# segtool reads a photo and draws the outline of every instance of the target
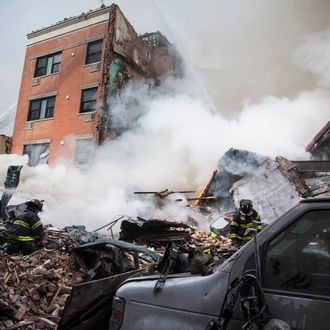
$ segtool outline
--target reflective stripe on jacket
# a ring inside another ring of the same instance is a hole
[[[6,235],[9,240],[16,241],[20,241],[25,242],[34,241],[34,238],[31,236],[17,236],[8,234]]]
[[[229,238],[234,239],[245,241],[251,240],[254,236],[252,232],[250,232],[246,234],[247,229],[250,228],[256,228],[257,230],[258,232],[263,229],[261,223],[256,226],[253,223],[253,221],[260,221],[260,215],[253,209],[252,208],[251,214],[247,215],[244,214],[239,210],[234,214],[233,219],[231,222],[230,227],[230,233]]]
[[[7,237],[12,240],[23,241],[33,241],[36,236],[42,236],[43,228],[42,222],[36,212],[32,211],[28,209],[20,215],[8,226],[7,233]]]

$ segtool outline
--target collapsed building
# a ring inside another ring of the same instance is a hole
[[[308,145],[306,148],[306,151],[311,153],[314,159],[317,160],[329,160],[330,158],[330,121],[329,121],[312,140]]]
[[[36,165],[42,161],[51,163],[59,152],[73,158],[76,164],[83,164],[90,159],[92,149],[88,143],[99,144],[112,137],[111,110],[106,104],[107,98],[117,94],[130,79],[152,80],[154,85],[159,84],[159,78],[176,72],[175,58],[168,40],[158,32],[146,34],[139,37],[115,4],[58,23],[54,26],[33,32],[29,38],[31,42],[25,65],[32,67],[33,75],[25,68],[24,75],[28,85],[22,84],[18,115],[16,120],[13,147],[14,152],[30,154],[30,165]],[[107,327],[111,299],[118,284],[130,276],[149,274],[164,251],[165,245],[174,241],[184,244],[193,237],[192,243],[204,249],[212,245],[226,250],[231,243],[222,238],[212,240],[205,234],[194,235],[192,227],[181,223],[172,223],[155,219],[130,219],[122,222],[121,241],[108,238],[99,238],[93,233],[81,241],[81,245],[76,244],[77,239],[73,238],[77,230],[49,230],[47,245],[33,256],[25,257],[5,255],[2,259],[3,266],[0,275],[2,295],[6,300],[4,309],[9,317],[0,323],[5,328],[23,328],[54,329],[60,322],[60,329],[82,329],[102,324]],[[322,161],[290,161],[281,157],[274,159],[242,150],[230,149],[219,161],[217,170],[197,200],[197,205],[203,213],[209,207],[223,211],[233,210],[240,199],[250,197],[265,220],[271,222],[301,198],[329,194],[330,180],[330,165],[323,159],[328,159],[329,141],[329,122],[307,149]],[[73,144],[64,137],[73,133],[76,137]],[[65,44],[61,36],[56,34],[60,31],[71,44]],[[45,44],[53,41],[53,48],[47,50]],[[81,31],[85,39],[72,35]],[[148,249],[142,245],[160,248],[156,251]],[[86,53],[86,61],[82,68],[76,68],[84,62]],[[52,135],[53,130],[58,130],[59,135]],[[70,76],[77,77],[74,85]],[[33,48],[38,50],[37,55],[32,52]],[[62,124],[69,121],[71,127]],[[70,80],[70,85],[63,85]]]
[[[277,157],[275,160],[269,159],[262,164],[253,174],[242,179],[234,183],[231,189],[234,202],[237,206],[239,199],[249,196],[253,199],[255,205],[262,215],[265,222],[271,222],[303,198],[328,196],[330,192],[329,188],[330,180],[330,164],[324,164],[317,161],[290,161],[282,157]]]
[[[215,201],[206,200],[202,202],[218,209],[221,213],[230,211],[238,207],[240,199],[249,198],[253,201],[254,206],[262,216],[264,222],[269,223],[273,221],[301,199],[326,196],[330,196],[330,122],[328,122],[306,147],[306,151],[311,153],[312,159],[303,161],[289,160],[281,156],[276,157],[275,159],[244,150],[230,149],[223,156],[218,163],[216,174],[212,178],[205,196],[209,195],[218,196]]]
[[[185,272],[205,275],[211,267],[222,262],[235,251],[229,239],[222,236],[211,237],[187,223],[175,222],[156,219],[130,218],[119,217],[115,222],[121,221],[121,230],[118,239],[107,236],[98,235],[97,230],[107,228],[112,233],[113,221],[90,233],[86,232],[82,225],[60,229],[49,227],[47,231],[47,240],[43,248],[30,256],[10,256],[3,254],[0,278],[3,301],[0,300],[0,309],[4,314],[0,320],[0,325],[9,329],[21,328],[32,329],[107,329],[111,310],[111,302],[118,286],[131,276],[143,276],[153,274],[158,277],[157,290],[161,289],[169,271],[180,273]],[[275,159],[244,150],[229,149],[219,161],[217,169],[199,196],[195,198],[189,198],[203,215],[215,213],[233,211],[241,198],[252,198],[255,207],[262,215],[263,221],[267,223],[271,222],[302,198],[330,195],[330,162],[325,160],[291,161],[280,156]],[[136,192],[136,194],[151,194],[163,201],[174,192],[166,190],[159,192]],[[206,250],[211,251],[211,257],[205,254]],[[195,191],[182,191],[179,193],[191,193]]]
[[[59,157],[68,159],[75,165],[84,165],[90,161],[96,146],[113,137],[114,132],[111,123],[111,107],[108,100],[117,95],[128,81],[139,81],[147,83],[151,87],[158,86],[162,77],[178,74],[177,55],[172,45],[160,32],[149,33],[139,36],[116,4],[104,6],[73,17],[65,18],[55,24],[32,32],[27,35],[28,39],[11,147],[12,153],[29,155],[29,166],[35,166],[41,163],[51,164]]]

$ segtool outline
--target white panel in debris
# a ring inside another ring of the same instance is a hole
[[[260,214],[263,222],[268,223],[273,221],[300,200],[295,188],[282,174],[279,168],[278,163],[270,159],[262,164],[253,174],[245,177],[233,184],[231,191],[235,205],[239,206],[239,199],[252,199],[254,207]]]

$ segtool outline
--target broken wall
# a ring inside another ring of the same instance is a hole
[[[305,150],[311,153],[314,159],[321,160],[330,160],[330,120],[318,133],[308,145]]]
[[[232,211],[235,206],[232,201],[229,191],[234,183],[247,175],[255,172],[256,170],[268,157],[244,150],[242,150],[231,148],[219,159],[217,166],[217,172],[208,192],[208,195],[213,195],[217,197],[217,202],[213,203],[206,203],[209,205],[215,206],[226,211]],[[249,198],[248,195],[242,198]]]
[[[153,75],[157,77],[165,77],[173,74],[175,70],[176,64],[175,60],[175,56],[171,55],[171,48],[167,47],[160,47],[153,49],[153,50],[151,62],[151,66],[153,71]]]
[[[104,55],[103,78],[101,89],[102,110],[98,119],[97,129],[99,145],[105,140],[110,138],[115,134],[112,130],[111,123],[111,106],[108,101],[113,96],[119,94],[122,89],[130,79],[137,80],[149,80],[149,84],[154,85],[158,85],[160,77],[172,74],[174,73],[176,62],[170,51],[170,44],[166,45],[162,44],[156,47],[143,40],[136,32],[117,5],[113,4],[110,8],[109,23],[109,27],[106,36]]]
[[[115,27],[115,31],[112,42],[113,51],[118,55],[121,55],[125,60],[126,64],[130,66],[135,70],[144,76],[148,74],[150,70],[149,66],[151,58],[151,47],[140,38],[137,34],[134,29],[125,17],[118,7],[116,9]]]
[[[159,44],[157,43],[150,44],[137,34],[132,26],[125,17],[118,7],[116,8],[115,31],[112,46],[115,53],[121,55],[125,60],[126,64],[138,73],[139,73],[145,78],[153,78],[172,73],[174,69],[174,60],[169,50],[170,45],[163,42]],[[154,35],[159,35],[165,39],[160,33]]]
[[[114,32],[112,40],[112,46],[114,55],[111,61],[111,65],[114,64],[117,70],[112,70],[112,72],[116,71],[119,74],[127,75],[131,78],[141,79],[156,78],[174,73],[175,61],[170,51],[171,46],[165,37],[159,33],[149,34],[166,40],[166,42],[156,43],[150,44],[137,34],[132,26],[117,6],[116,9],[114,24]],[[112,88],[109,89],[109,93],[115,92],[114,84],[112,84]],[[116,80],[116,75],[112,75],[111,80]]]
[[[320,146],[312,151],[311,152],[313,159],[318,160],[324,160],[322,161],[330,160],[330,135],[328,139],[329,140],[324,141]]]
[[[230,191],[235,205],[238,206],[240,199],[248,198],[252,199],[254,207],[260,214],[263,222],[270,223],[299,201],[300,200],[295,187],[282,173],[279,165],[275,160],[268,159],[251,174],[234,183]]]

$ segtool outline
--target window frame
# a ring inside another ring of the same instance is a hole
[[[56,95],[52,96],[41,98],[30,100],[27,121],[34,121],[39,120],[50,119],[54,117],[55,105],[56,99]],[[36,119],[34,115],[35,112],[37,114]],[[35,109],[31,109],[36,105],[37,106]],[[53,102],[52,101],[54,102],[50,105],[49,102]]]
[[[321,300],[330,301],[330,294],[323,294],[312,292],[304,291],[304,287],[298,290],[293,290],[289,288],[269,287],[265,287],[265,280],[267,260],[267,255],[270,248],[270,244],[291,227],[293,228],[306,214],[313,212],[327,211],[330,212],[330,207],[318,207],[314,208],[306,209],[301,213],[294,218],[288,225],[284,227],[275,235],[271,236],[263,245],[259,246],[261,259],[262,269],[262,283],[265,293],[280,295],[284,295],[292,297],[300,297],[310,299],[316,299]],[[253,252],[246,261],[245,266],[246,269],[248,263],[251,264],[251,258],[255,256]]]
[[[86,54],[85,65],[89,65],[95,63],[97,63],[101,61],[102,52],[103,48],[103,39],[99,39],[88,43],[87,46]],[[92,51],[92,47],[99,44],[100,44],[100,49],[96,51]],[[93,59],[93,57],[96,57],[96,60]]]
[[[78,166],[82,166],[89,165],[91,162],[94,155],[95,147],[95,141],[94,137],[84,137],[79,138],[76,138],[75,143],[74,156],[73,161],[74,165]],[[86,157],[82,159],[77,159],[80,157],[77,157],[78,153],[77,152],[79,142],[83,143],[85,142],[89,143],[90,150]]]
[[[62,60],[62,51],[54,53],[39,57],[36,60],[34,76],[34,78],[40,77],[60,72]],[[40,62],[41,62],[44,61],[44,64],[39,66]],[[56,56],[60,58],[56,60],[56,63],[55,60]],[[39,73],[38,70],[43,71]]]
[[[40,162],[40,156],[46,152],[47,152],[46,160],[46,164],[48,164],[49,158],[49,151],[51,146],[51,142],[41,142],[39,143],[29,143],[24,145],[23,148],[23,155],[25,155],[25,154],[29,156],[28,166],[33,167],[37,166],[40,164],[45,164],[42,162]],[[33,153],[30,154],[25,150],[30,148],[30,152],[32,149],[31,147],[35,147],[35,148],[39,147],[40,148],[45,147],[45,151],[39,153],[39,158],[38,156],[39,161],[37,163],[34,161],[38,159],[34,157],[32,159],[31,154]]]
[[[79,113],[83,114],[85,113],[96,112],[97,103],[97,99],[98,87],[94,87],[90,88],[82,89],[81,93],[80,108]],[[90,91],[95,90],[95,99],[90,99],[84,100],[84,98],[88,92],[92,92]],[[88,104],[92,104],[92,106],[91,108],[87,108],[87,110],[82,109]]]

